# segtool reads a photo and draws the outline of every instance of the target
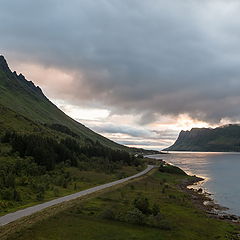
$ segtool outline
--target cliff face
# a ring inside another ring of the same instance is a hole
[[[209,128],[194,128],[189,131],[181,131],[175,143],[171,146],[164,150],[173,151],[213,151],[211,152],[218,151],[240,151],[240,125],[228,125],[213,129]]]

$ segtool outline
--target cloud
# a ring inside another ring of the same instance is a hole
[[[140,126],[134,126],[119,124],[110,123],[112,119],[108,119],[108,122],[106,123],[100,120],[101,121],[93,121],[93,123],[85,119],[85,123],[90,127],[96,131],[100,133],[109,134],[119,134],[126,135],[130,137],[141,139],[147,138],[148,139],[156,140],[169,139],[174,140],[178,132],[177,130],[172,130],[168,129],[164,130],[156,130],[148,128],[144,128]]]
[[[152,147],[152,148],[160,150],[172,144],[176,137],[179,131],[171,130],[154,130],[141,127],[132,126],[109,123],[99,122],[94,121],[93,125],[88,121],[86,121],[87,126],[94,130],[115,141],[121,144],[132,146],[144,147],[148,148]]]
[[[154,133],[146,129],[134,127],[131,127],[123,125],[122,126],[111,124],[106,124],[108,125],[95,126],[92,127],[97,131],[101,133],[117,133],[126,134],[133,137],[149,137],[153,135]]]
[[[113,0],[86,0],[69,2],[61,0],[52,0],[37,2],[28,0],[16,1],[0,0],[1,5],[0,14],[0,30],[1,34],[0,45],[3,53],[17,64],[23,63],[27,65],[33,64],[45,69],[46,74],[50,74],[52,84],[46,84],[47,91],[57,98],[79,105],[101,105],[111,110],[113,114],[117,113],[142,114],[139,124],[147,124],[155,121],[162,115],[172,115],[187,114],[194,118],[214,123],[219,122],[222,118],[239,119],[240,62],[239,29],[240,19],[239,14],[240,2],[232,0],[217,0],[207,1],[189,0],[185,1],[175,0],[171,1],[155,0],[142,1],[134,0],[121,1]],[[58,74],[54,75],[54,71],[63,72],[68,82],[63,82],[64,78]],[[43,75],[37,81],[40,85],[45,81]]]

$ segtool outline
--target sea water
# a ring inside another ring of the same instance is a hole
[[[225,207],[229,208],[228,213],[235,214],[240,216],[240,153],[224,153],[216,152],[212,153],[206,152],[170,152],[169,154],[165,154],[153,155],[154,158],[162,159],[169,163],[173,164],[181,168],[189,174],[199,176],[204,178],[205,180],[200,183],[200,187],[206,191],[211,193],[213,198],[215,202]]]

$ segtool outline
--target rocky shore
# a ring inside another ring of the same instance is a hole
[[[213,195],[207,192],[206,192],[201,188],[191,188],[192,185],[196,185],[198,183],[202,181],[204,181],[204,179],[196,176],[192,176],[192,177],[186,180],[180,184],[180,186],[181,190],[189,194],[191,197],[192,202],[205,212],[208,216],[223,220],[232,222],[238,224],[240,224],[240,216],[238,216],[233,214],[229,214],[225,211],[229,209],[214,202],[214,200],[209,196]]]
[[[191,197],[192,202],[199,208],[203,210],[208,216],[227,221],[240,225],[240,216],[239,216],[232,214],[227,213],[228,208],[217,204],[211,196],[212,194],[205,191],[201,188],[198,188],[197,185],[200,182],[205,180],[206,179],[193,175],[195,176],[190,176],[190,178],[184,180],[179,186],[181,190],[189,194]],[[165,161],[165,160],[161,159],[147,158],[151,161],[155,161],[154,164],[166,165],[170,164]],[[182,169],[178,167],[178,168],[182,170]],[[197,187],[192,187],[195,186]]]

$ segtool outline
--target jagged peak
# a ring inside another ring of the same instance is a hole
[[[32,89],[34,91],[35,91],[40,94],[46,98],[46,97],[43,93],[40,87],[35,85],[32,81],[28,81],[22,73],[19,73],[19,74],[15,71],[12,72],[9,67],[7,62],[4,56],[2,55],[0,55],[0,70],[7,74],[7,75],[10,79],[14,79],[26,85]]]
[[[4,56],[2,55],[0,55],[0,70],[1,70],[8,74],[11,73],[12,73]]]
[[[23,79],[26,80],[25,76],[21,73],[18,75],[18,77]]]
[[[35,85],[32,81],[27,80],[23,74],[22,73],[18,74],[16,72],[17,79],[22,82],[27,83],[28,86],[35,91],[36,91],[45,97],[46,97],[43,93],[40,87]]]
[[[7,62],[6,61],[6,60],[4,56],[2,55],[0,55],[0,62],[3,61]]]

